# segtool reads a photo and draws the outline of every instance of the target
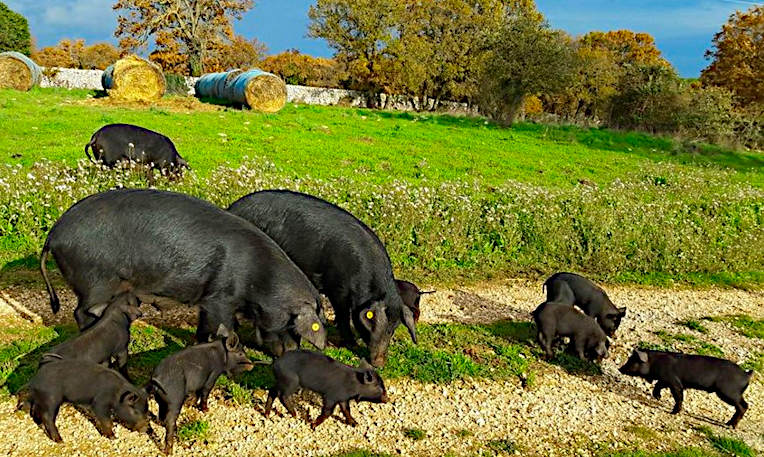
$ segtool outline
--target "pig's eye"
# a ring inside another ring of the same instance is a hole
[[[370,320],[373,319],[374,315],[374,312],[370,310],[366,312],[366,318]]]
[[[314,332],[318,332],[320,328],[320,327],[319,323],[315,322],[314,322],[311,327],[311,328]]]

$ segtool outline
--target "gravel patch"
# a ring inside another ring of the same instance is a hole
[[[659,342],[654,331],[690,334],[721,347],[727,357],[740,363],[756,352],[764,352],[763,341],[742,336],[729,323],[703,321],[709,332],[703,335],[676,323],[681,320],[744,313],[760,319],[764,316],[764,294],[760,291],[716,289],[665,289],[644,287],[604,286],[616,305],[629,309],[601,376],[570,375],[560,367],[538,362],[534,382],[524,389],[518,381],[461,380],[446,385],[424,384],[405,379],[386,382],[393,401],[388,404],[361,403],[350,406],[359,425],[354,429],[341,422],[339,410],[315,431],[311,431],[304,414],[314,418],[320,412],[319,400],[312,395],[303,395],[300,401],[302,416],[296,420],[289,416],[264,418],[261,413],[266,391],[256,391],[252,405],[237,406],[217,389],[210,400],[209,414],[185,407],[178,424],[203,419],[211,425],[207,440],[178,443],[174,455],[278,455],[323,456],[358,448],[399,455],[472,455],[493,440],[509,440],[518,447],[518,454],[536,456],[591,456],[593,443],[608,443],[614,449],[634,447],[663,450],[706,442],[694,427],[709,426],[718,434],[738,437],[760,452],[764,452],[764,384],[759,373],[745,395],[751,407],[735,432],[722,426],[734,411],[711,394],[686,390],[684,411],[676,416],[669,414],[673,401],[667,393],[660,402],[651,398],[647,382],[619,375],[617,368],[639,341]],[[58,423],[65,443],[59,446],[50,441],[26,414],[14,412],[15,398],[0,400],[0,455],[66,455],[79,456],[156,455],[165,429],[155,424],[155,439],[116,426],[117,440],[101,438],[86,417],[68,405],[62,408]],[[529,312],[544,300],[540,281],[506,280],[439,292],[422,298],[422,321],[431,323],[440,322],[487,323],[503,319],[530,320]],[[75,300],[65,287],[58,287],[63,309],[56,317],[51,314],[45,291],[14,287],[1,291],[39,315],[46,325],[71,321]],[[162,313],[146,308],[146,321],[154,325],[184,326],[195,321],[195,311],[181,307]],[[404,429],[421,428],[427,436],[419,441],[404,437]],[[8,314],[0,305],[0,318],[6,319]]]

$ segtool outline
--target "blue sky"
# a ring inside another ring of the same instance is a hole
[[[563,29],[574,35],[579,35],[591,30],[611,30],[624,28],[651,33],[666,58],[673,63],[683,77],[696,77],[707,64],[703,57],[704,51],[710,47],[711,39],[733,11],[750,7],[755,2],[743,0],[536,0],[538,6],[554,27]],[[31,31],[39,46],[53,45],[63,38],[85,38],[87,42],[102,41],[115,41],[112,34],[116,26],[116,15],[111,9],[109,0],[2,0],[12,9],[23,14],[29,19]],[[294,48],[318,56],[330,56],[332,52],[323,41],[308,39],[306,35],[308,21],[307,12],[312,0],[256,0],[256,6],[236,27],[237,33],[249,37],[256,37],[267,44],[272,53]]]

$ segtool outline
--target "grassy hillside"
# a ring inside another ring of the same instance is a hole
[[[93,91],[50,89],[36,89],[30,92],[0,91],[0,161],[28,166],[43,158],[72,165],[85,156],[83,150],[92,133],[105,124],[118,122],[133,123],[162,132],[173,140],[181,153],[198,173],[205,176],[219,164],[239,165],[245,156],[269,159],[286,174],[324,179],[351,175],[358,180],[383,184],[397,179],[409,182],[474,181],[493,187],[514,180],[545,187],[568,188],[583,180],[606,184],[647,163],[664,161],[679,164],[688,170],[707,165],[730,167],[741,172],[731,179],[763,187],[762,154],[729,152],[713,148],[703,152],[686,152],[672,141],[637,133],[622,133],[602,130],[520,124],[511,129],[502,129],[477,118],[373,111],[362,109],[289,105],[281,113],[269,115],[238,110],[191,112],[183,108],[177,113],[166,108],[132,109],[84,104]]]
[[[760,284],[764,275],[764,171],[762,153],[697,148],[693,152],[672,141],[640,134],[523,124],[505,130],[475,118],[291,105],[274,115],[211,107],[178,99],[166,100],[162,106],[139,109],[111,106],[83,91],[37,89],[28,93],[0,91],[0,166],[0,265],[6,272],[16,267],[33,267],[48,230],[66,208],[86,195],[116,187],[146,186],[143,174],[132,170],[102,170],[83,162],[83,148],[92,133],[106,123],[127,121],[160,131],[171,137],[195,171],[179,181],[158,180],[158,187],[188,193],[225,206],[246,193],[266,188],[289,188],[312,193],[345,207],[371,226],[387,244],[397,275],[443,282],[484,279],[503,274],[545,275],[554,270],[575,270],[602,280],[659,283],[675,280],[706,283]]]

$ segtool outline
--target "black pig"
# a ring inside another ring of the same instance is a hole
[[[229,207],[230,212],[251,222],[273,239],[302,270],[318,289],[328,297],[335,312],[337,324],[344,342],[351,345],[355,342],[351,322],[369,348],[371,361],[374,366],[383,366],[388,346],[396,328],[402,324],[406,326],[412,339],[416,343],[414,311],[404,304],[395,282],[391,263],[385,247],[373,231],[350,213],[328,202],[309,195],[283,190],[273,190],[253,193],[241,198]]]
[[[607,336],[613,336],[626,312],[626,307],[616,308],[603,289],[588,279],[576,274],[561,272],[553,275],[546,280],[543,287],[547,289],[547,302],[562,303],[580,308],[589,316],[594,317]]]
[[[52,253],[64,278],[74,291],[78,299],[75,317],[80,328],[86,328],[98,315],[98,306],[124,294],[131,294],[148,303],[163,303],[167,300],[200,306],[197,342],[207,342],[221,323],[230,329],[234,328],[235,312],[242,311],[253,317],[257,326],[271,332],[292,330],[320,349],[325,346],[325,328],[316,310],[320,305],[320,295],[303,273],[274,241],[253,225],[203,200],[172,192],[136,189],[121,189],[96,194],[81,200],[64,213],[50,230],[43,249],[40,267],[50,298],[53,313],[59,311],[59,300],[48,278],[45,264],[48,253]]]
[[[176,428],[176,421],[186,398],[192,393],[197,397],[199,409],[205,413],[208,409],[208,397],[219,376],[224,373],[229,375],[251,370],[253,365],[246,355],[237,335],[221,325],[218,331],[219,339],[213,342],[190,346],[163,359],[153,372],[147,391],[153,393],[159,406],[159,418],[166,428],[164,453],[171,454]]]
[[[38,425],[42,424],[48,437],[54,441],[61,442],[61,437],[55,423],[60,406],[64,401],[87,407],[93,414],[96,420],[96,426],[100,434],[108,438],[114,438],[112,417],[116,417],[132,430],[143,432],[149,429],[147,397],[144,391],[135,387],[122,377],[118,372],[88,361],[74,360],[61,360],[43,364],[37,373],[22,390],[17,408],[27,410]]]
[[[276,397],[278,397],[291,415],[295,418],[296,412],[289,398],[302,387],[322,395],[324,402],[321,413],[310,426],[314,429],[332,414],[338,404],[349,425],[356,426],[357,422],[351,417],[349,400],[383,403],[389,401],[382,378],[363,358],[357,368],[348,366],[320,353],[302,350],[288,351],[273,363],[273,369],[276,380],[276,386],[270,390],[265,408],[265,417],[269,415]]]
[[[109,124],[95,132],[85,147],[85,152],[89,159],[94,162],[99,161],[111,168],[118,162],[122,160],[132,160],[140,163],[151,164],[153,168],[163,170],[178,171],[182,168],[188,168],[188,164],[179,154],[171,140],[167,137],[161,134],[142,127],[128,124]],[[93,157],[89,154],[88,149],[92,150]]]
[[[114,357],[114,365],[127,380],[128,378],[126,367],[130,337],[130,326],[133,321],[141,316],[140,310],[129,303],[121,299],[109,305],[106,310],[98,321],[79,335],[52,348],[43,355],[41,363],[65,359],[73,359],[89,361],[94,363],[109,365]]]
[[[736,412],[727,424],[734,429],[747,410],[749,405],[743,398],[743,394],[748,386],[753,374],[753,370],[747,372],[731,361],[714,357],[679,353],[635,349],[629,359],[619,370],[623,374],[640,377],[650,382],[657,381],[652,394],[656,399],[660,399],[662,389],[669,388],[676,403],[671,414],[677,414],[682,410],[683,392],[685,388],[701,390],[714,393],[724,402],[735,407]]]
[[[593,319],[572,307],[563,303],[544,302],[532,313],[538,330],[538,340],[547,357],[553,357],[552,346],[557,337],[569,337],[578,357],[583,360],[600,360],[607,357],[609,343],[606,335]]]

